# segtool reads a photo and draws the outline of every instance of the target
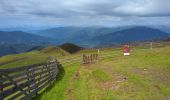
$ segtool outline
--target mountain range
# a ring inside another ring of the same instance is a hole
[[[130,26],[126,27],[118,27],[114,28],[102,27],[61,27],[44,30],[41,30],[35,33],[41,36],[52,38],[56,40],[61,44],[65,42],[72,43],[87,47],[92,47],[106,45],[115,44],[119,44],[132,42],[137,41],[146,41],[162,39],[169,37],[169,34],[166,32],[162,31],[158,29],[142,26],[138,26],[132,27],[134,26]]]
[[[9,32],[5,31],[0,31],[0,44],[32,44],[32,45],[34,44],[39,45],[44,44],[48,44],[53,42],[55,42],[51,40],[53,39],[47,37],[43,37],[38,35],[28,33],[20,31],[13,31]]]
[[[0,31],[0,56],[6,55],[9,54],[14,54],[24,52],[36,46],[43,45],[55,44],[56,42],[50,38],[32,34],[20,31],[13,31],[9,32],[5,31]]]
[[[0,31],[0,47],[1,51],[0,52],[0,56],[13,53],[18,53],[27,51],[32,48],[38,46],[55,45],[59,45],[65,43],[73,43],[83,47],[94,47],[99,46],[112,45],[117,44],[115,45],[139,41],[149,41],[165,39],[169,37],[169,33],[158,29],[143,26],[139,26],[131,27],[133,26],[129,26],[127,27],[118,27],[114,28],[110,27],[60,27],[42,30],[36,30],[29,33],[28,32],[18,31]]]
[[[112,33],[107,34],[98,36],[94,38],[93,37],[93,41],[99,44],[100,45],[118,44],[122,44],[138,41],[138,42],[147,41],[151,41],[158,40],[167,39],[168,36],[169,38],[169,34],[164,32],[157,29],[154,29],[146,27],[134,27],[132,28],[123,30],[114,32]]]

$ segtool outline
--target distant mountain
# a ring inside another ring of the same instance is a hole
[[[170,26],[166,25],[154,25],[150,27],[157,29],[158,29],[167,33],[170,34]]]
[[[113,27],[115,28],[109,27],[61,27],[48,29],[44,30],[34,31],[35,33],[30,34],[30,33],[19,31],[13,31],[9,32],[5,31],[0,31],[0,49],[4,50],[3,53],[1,50],[0,55],[1,55],[13,53],[19,53],[29,51],[33,49],[41,48],[41,46],[52,45],[58,45],[66,43],[72,43],[78,45],[82,47],[92,47],[108,45],[118,45],[124,43],[134,42],[138,41],[142,41],[159,40],[159,39],[166,40],[169,36],[170,34],[167,33],[158,29],[140,26],[135,27],[133,26],[126,26],[124,27]],[[8,53],[4,52],[5,51],[9,51]],[[68,46],[64,46],[64,48],[67,47]],[[69,49],[72,45],[68,45],[70,46]]]
[[[59,27],[45,30],[41,30],[37,32],[37,34],[43,36],[55,39],[56,40],[61,44],[66,43],[72,43],[77,44],[83,46],[88,46],[87,41],[91,40],[93,38],[98,36],[107,34],[118,31],[123,30],[129,28],[129,26],[125,27],[116,27],[112,28],[108,27]]]
[[[84,27],[61,27],[45,30],[39,31],[38,33],[39,35],[49,37],[59,41],[60,45],[62,43],[72,43],[77,44],[81,46],[88,47],[93,47],[97,45],[102,45],[117,44],[129,42],[138,41],[145,41],[158,39],[167,38],[167,33],[157,29],[153,28],[146,27],[142,26],[125,26],[123,27]]]
[[[2,56],[8,54],[14,54],[18,53],[25,52],[30,49],[36,46],[42,45],[55,44],[57,43],[52,39],[49,38],[36,35],[27,33],[20,31],[14,31],[10,32],[4,31],[0,31],[0,56]]]
[[[16,54],[17,52],[15,48],[11,46],[1,45],[0,46],[0,56],[11,54]]]
[[[15,54],[25,52],[30,51],[30,49],[34,48],[32,47],[37,47],[37,45],[25,44],[20,44],[22,43],[18,44],[0,44],[0,56],[3,56],[9,54]]]
[[[27,33],[20,31],[11,31],[13,32],[0,31],[0,44],[34,44],[39,45],[44,44],[48,44],[53,42],[52,39],[36,35]]]
[[[169,35],[165,32],[161,31],[160,30],[147,27],[135,27],[131,28],[119,31],[104,35],[98,36],[92,39],[91,42],[95,43],[99,45],[103,45],[116,44],[126,43],[138,41],[146,41],[157,40],[164,39],[168,38]]]

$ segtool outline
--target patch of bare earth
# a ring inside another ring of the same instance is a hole
[[[102,89],[108,89],[113,90],[117,90],[121,87],[120,84],[121,83],[127,80],[128,79],[124,76],[119,74],[113,74],[112,76],[112,80],[110,81],[104,82],[100,82],[100,84],[99,84]]]
[[[149,74],[149,70],[151,69],[143,68],[134,67],[132,70],[132,72],[134,72],[136,74],[144,75],[144,76]]]
[[[79,70],[74,74],[74,76],[72,78],[72,80],[73,82],[78,79],[79,75],[80,75]]]
[[[73,91],[74,91],[72,87],[74,81],[75,82],[77,80],[80,75],[79,69],[78,69],[75,74],[74,74],[69,82],[69,87],[68,85],[69,88],[67,90],[67,99],[70,100],[74,100],[72,95]]]

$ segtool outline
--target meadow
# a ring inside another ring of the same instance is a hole
[[[143,47],[144,46],[133,46],[131,49],[131,56],[123,56],[122,49],[121,47],[113,48],[104,48],[100,50],[99,57],[100,59],[93,64],[82,64],[82,54],[91,53],[97,53],[97,49],[93,49],[83,50],[78,52],[74,54],[69,54],[67,53],[63,56],[58,54],[58,52],[45,52],[34,51],[26,53],[14,55],[5,56],[0,58],[0,63],[8,62],[8,61],[16,59],[25,57],[27,59],[22,59],[17,61],[1,65],[0,68],[4,68],[17,67],[37,63],[44,62],[48,56],[54,56],[62,65],[60,69],[60,73],[57,77],[57,79],[54,84],[43,91],[37,96],[32,99],[37,100],[170,100],[170,48],[169,44],[161,46],[156,46],[151,49],[147,46]]]

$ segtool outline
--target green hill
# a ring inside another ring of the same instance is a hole
[[[81,50],[83,48],[81,47],[80,47],[71,43],[66,43],[64,44],[59,46],[60,48],[72,54],[73,53],[75,53]]]
[[[58,47],[54,46],[51,46],[44,48],[40,50],[40,52],[50,54],[57,53],[55,54],[60,54],[64,56],[65,55],[69,55],[70,53]]]
[[[155,43],[154,42],[152,51],[149,46],[144,45],[140,45],[132,46],[131,51],[131,56],[123,56],[122,49],[121,47],[115,48],[104,48],[100,50],[99,61],[93,64],[89,65],[83,65],[81,61],[82,61],[82,56],[81,58],[82,53],[97,53],[97,50],[93,49],[93,50],[87,49],[89,50],[81,50],[80,52],[63,56],[58,56],[57,47],[51,47],[45,48],[40,51],[34,51],[26,53],[14,55],[5,56],[0,58],[0,63],[8,62],[15,59],[22,58],[26,58],[0,66],[0,68],[6,68],[27,65],[46,61],[48,56],[54,56],[62,65],[64,70],[62,75],[59,75],[57,80],[51,87],[46,89],[45,91],[41,93],[36,97],[32,99],[45,100],[95,100],[93,99],[99,100],[103,99],[104,100],[169,100],[170,94],[170,47],[168,42],[165,42],[160,46]]]

